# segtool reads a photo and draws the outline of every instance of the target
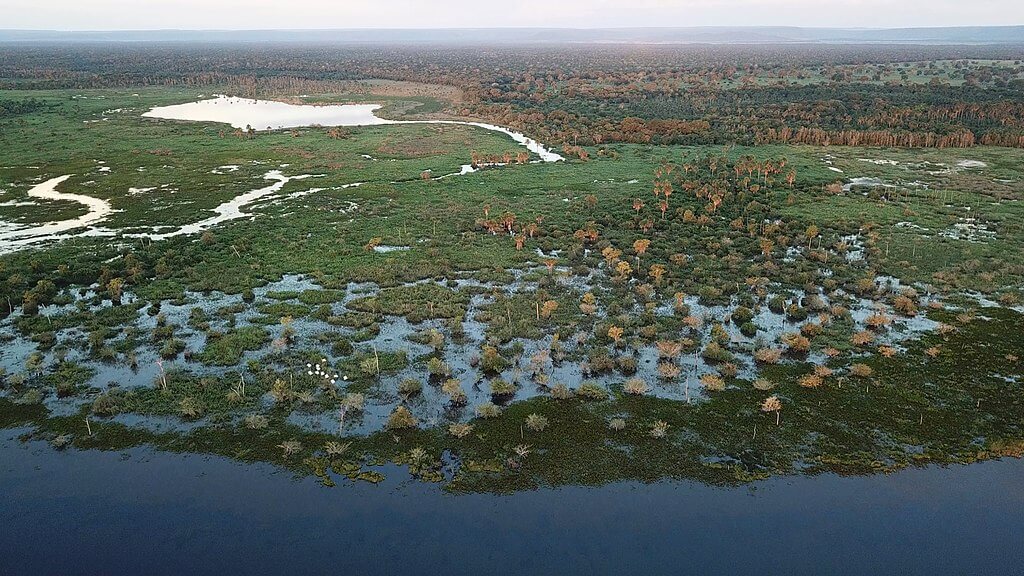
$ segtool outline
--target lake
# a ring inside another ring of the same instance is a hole
[[[45,443],[20,443],[8,429],[0,442],[0,510],[6,533],[0,540],[0,574],[324,574],[486,574],[501,566],[521,574],[968,574],[1017,574],[1024,559],[1024,461],[993,461],[965,467],[914,469],[890,476],[780,478],[726,490],[693,483],[617,484],[596,488],[545,489],[510,495],[449,495],[432,485],[409,481],[405,472],[390,467],[384,484],[345,484],[328,489],[307,478],[297,479],[268,465],[245,465],[217,457],[172,454],[137,448],[123,452],[55,452]]]

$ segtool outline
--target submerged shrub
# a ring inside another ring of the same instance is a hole
[[[281,443],[277,446],[283,450],[285,457],[290,457],[302,451],[302,445],[300,441],[294,440],[289,440]]]
[[[336,441],[328,441],[324,447],[324,451],[328,456],[337,457],[342,455],[348,451],[352,444],[351,442],[344,443]]]

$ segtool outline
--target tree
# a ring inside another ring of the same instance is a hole
[[[620,327],[612,325],[609,328],[607,333],[608,337],[612,339],[616,347],[618,346],[622,337],[625,331]]]
[[[649,274],[654,280],[656,285],[660,286],[661,280],[667,271],[665,266],[660,264],[655,264],[650,267]]]
[[[761,407],[761,411],[767,413],[775,413],[777,426],[780,424],[780,415],[782,408],[781,400],[775,394],[765,399]]]
[[[816,225],[812,225],[808,226],[806,230],[805,234],[808,240],[808,249],[810,249],[811,241],[819,235],[819,229]]]
[[[637,239],[633,244],[634,249],[637,255],[638,263],[641,256],[645,254],[651,243],[650,239]]]

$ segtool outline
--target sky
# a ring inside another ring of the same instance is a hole
[[[363,28],[600,27],[793,25],[797,26],[893,28],[897,27],[984,25],[1024,25],[1024,0],[509,0],[503,1],[471,0],[99,0],[0,0],[0,29],[91,30],[160,29],[302,29]]]

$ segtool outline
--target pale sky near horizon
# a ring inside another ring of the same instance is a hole
[[[931,26],[1024,25],[1024,0],[549,0],[514,0],[491,2],[484,0],[241,0],[35,0],[0,0],[0,29],[93,30],[152,29],[275,29],[532,27],[727,26],[774,25],[883,28]]]

